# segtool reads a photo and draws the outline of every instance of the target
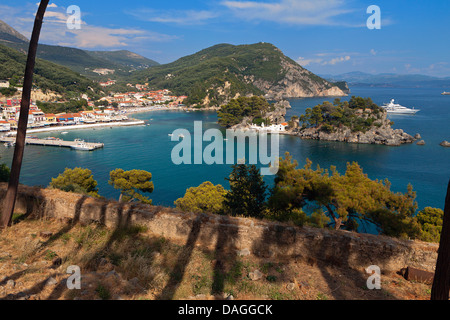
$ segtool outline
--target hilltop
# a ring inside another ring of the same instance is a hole
[[[21,43],[28,42],[28,39],[13,28],[1,20],[0,21],[0,42]]]
[[[332,83],[308,71],[282,53],[280,49],[269,43],[258,43],[250,45],[243,45],[219,44],[196,53],[182,58],[172,63],[158,66],[135,73],[132,77],[137,82],[148,82],[155,88],[166,88],[178,95],[185,95],[189,97],[186,102],[190,105],[205,106],[220,106],[239,96],[254,95],[263,95],[268,99],[279,100],[285,98],[322,96],[344,96],[348,91],[347,83]]]

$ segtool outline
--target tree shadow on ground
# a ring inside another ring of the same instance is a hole
[[[336,243],[337,239],[333,235],[329,235],[328,232],[342,232],[340,231],[331,231],[315,232],[310,235],[302,235],[304,244],[304,251],[292,249],[292,245],[298,241],[296,228],[279,224],[265,229],[259,241],[255,243],[252,249],[256,256],[268,259],[283,261],[287,257],[298,262],[304,263],[319,270],[322,278],[326,283],[328,287],[327,294],[331,295],[333,299],[337,300],[372,299],[398,299],[393,295],[388,293],[384,290],[374,290],[372,291],[367,289],[367,281],[371,274],[365,274],[363,268],[357,270],[349,261],[355,258],[350,256],[356,253],[352,249],[351,238],[344,236],[340,237],[340,242]],[[374,261],[367,264],[366,268],[373,264],[379,263],[380,264],[385,263],[388,258],[381,257],[370,257],[370,252],[363,253],[359,252],[363,261]],[[305,277],[307,274],[300,274],[300,277]],[[361,292],[360,298],[356,292]]]
[[[236,262],[237,252],[236,244],[235,243],[238,237],[239,227],[231,222],[230,217],[224,216],[219,219],[219,224],[216,230],[217,236],[217,240],[214,252],[215,258],[213,277],[213,282],[211,288],[211,294],[219,294],[224,293],[225,283],[227,279],[227,275]]]

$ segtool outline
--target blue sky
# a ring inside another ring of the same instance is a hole
[[[245,44],[260,42],[270,42],[280,48],[285,54],[313,72],[321,74],[336,74],[354,71],[377,73],[423,74],[435,76],[450,76],[450,44],[448,40],[450,31],[450,0],[435,0],[431,1],[415,0],[366,1],[360,0],[266,0],[262,1],[244,0],[181,1],[95,0],[54,0],[48,9],[41,37],[41,43],[70,46],[91,50],[111,50],[128,49],[164,64],[218,43]],[[2,0],[0,7],[0,18],[28,37],[31,32],[34,14],[37,9],[37,1],[15,0]],[[71,5],[80,6],[82,22],[80,30],[69,30],[66,25],[67,9]],[[371,5],[377,5],[381,10],[381,30],[369,30],[365,24],[369,16],[366,9]]]

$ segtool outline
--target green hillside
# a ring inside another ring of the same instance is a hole
[[[307,91],[313,87],[325,90],[333,87],[334,85],[304,69],[291,59],[287,57],[277,48],[271,44],[264,43],[236,46],[228,44],[219,44],[189,56],[184,57],[172,63],[158,66],[132,74],[132,79],[136,82],[149,82],[152,88],[166,88],[178,95],[188,95],[187,103],[191,105],[199,104],[216,106],[224,104],[237,95],[261,95],[268,94],[271,89],[276,93],[283,94],[289,81],[302,87]],[[289,72],[290,78],[286,78]]]
[[[34,86],[43,90],[44,92],[50,90],[69,97],[77,96],[82,93],[94,94],[90,88],[97,92],[100,91],[100,87],[92,81],[67,68],[58,65],[41,59],[37,59],[36,63],[34,79]],[[11,84],[21,85],[25,68],[27,58],[25,54],[0,44],[0,80],[10,79]]]
[[[114,79],[126,79],[132,71],[144,69],[158,64],[157,62],[126,50],[114,51],[90,51],[69,47],[39,44],[37,53],[37,57],[69,68],[94,80],[103,80],[112,77],[112,75],[100,75],[93,71],[97,69],[107,69],[114,70]],[[25,53],[28,49],[29,44],[28,39],[4,22],[0,20],[0,44]]]

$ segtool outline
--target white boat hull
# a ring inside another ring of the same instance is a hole
[[[392,114],[407,115],[411,115],[415,114],[421,110],[412,108],[414,109],[407,108],[398,104],[394,104],[394,98],[390,103],[383,106],[382,106],[386,111],[387,113]]]
[[[91,151],[95,149],[90,147],[84,146],[71,146],[72,149],[80,151]]]
[[[415,114],[421,110],[402,111],[388,110],[387,111],[386,109],[387,113],[394,114]]]

